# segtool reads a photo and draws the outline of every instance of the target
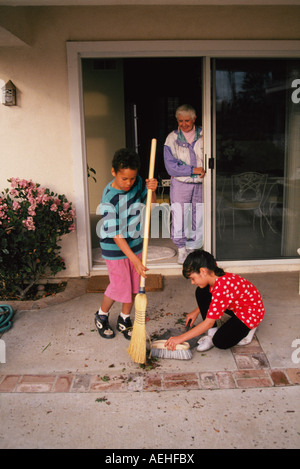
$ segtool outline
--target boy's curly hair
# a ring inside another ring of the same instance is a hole
[[[216,276],[220,277],[226,274],[223,269],[218,267],[215,258],[208,252],[201,249],[198,249],[189,254],[185,260],[183,266],[183,276],[188,279],[192,273],[200,273],[200,268],[206,268],[210,271],[214,272]]]
[[[133,150],[125,148],[121,148],[115,152],[112,162],[112,166],[114,170],[116,173],[122,169],[130,168],[131,169],[139,171],[140,167],[140,159],[138,154]]]

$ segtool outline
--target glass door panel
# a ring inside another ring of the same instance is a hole
[[[299,234],[300,230],[300,100],[300,64],[300,60],[264,59],[215,59],[214,64],[214,95],[215,99],[214,134],[216,169],[216,207],[215,211],[216,243],[216,255],[219,260],[275,259],[297,257],[297,250],[300,246]]]

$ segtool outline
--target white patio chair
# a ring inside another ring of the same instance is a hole
[[[231,176],[232,198],[231,203],[233,230],[233,238],[235,234],[235,211],[253,211],[253,228],[254,230],[255,216],[260,217],[260,228],[263,238],[264,236],[262,221],[265,216],[262,209],[262,204],[264,197],[266,183],[268,175],[255,172],[243,172],[245,173],[236,174]]]

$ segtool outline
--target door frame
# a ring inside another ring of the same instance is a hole
[[[214,175],[208,169],[208,157],[215,158],[211,151],[211,81],[210,58],[224,57],[257,58],[261,57],[272,58],[300,58],[300,41],[256,40],[203,40],[161,41],[103,41],[87,42],[67,41],[67,57],[69,88],[71,133],[75,200],[77,216],[77,236],[80,276],[89,276],[92,271],[91,244],[87,179],[87,174],[83,100],[81,58],[112,58],[179,57],[203,57],[203,109],[204,147],[208,176],[205,181],[204,189],[205,207],[205,223],[204,227],[205,243],[204,248],[210,251],[213,247],[213,221],[211,215],[215,198],[211,196],[214,185]],[[227,263],[231,268],[254,271],[259,271],[290,270],[297,270],[299,266],[299,259],[281,260],[249,261],[236,261]],[[221,264],[226,268],[226,261]]]

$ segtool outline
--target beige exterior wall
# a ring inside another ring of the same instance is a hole
[[[64,193],[73,202],[76,191],[73,180],[72,142],[71,137],[66,41],[156,40],[217,39],[296,40],[300,38],[300,6],[201,6],[182,6],[178,6],[75,7],[0,7],[0,87],[10,80],[17,86],[17,107],[0,106],[0,156],[1,160],[0,191],[8,186],[7,179],[11,177],[29,178],[59,193]],[[76,233],[71,233],[63,242],[62,256],[66,259],[67,269],[62,275],[79,276]]]

